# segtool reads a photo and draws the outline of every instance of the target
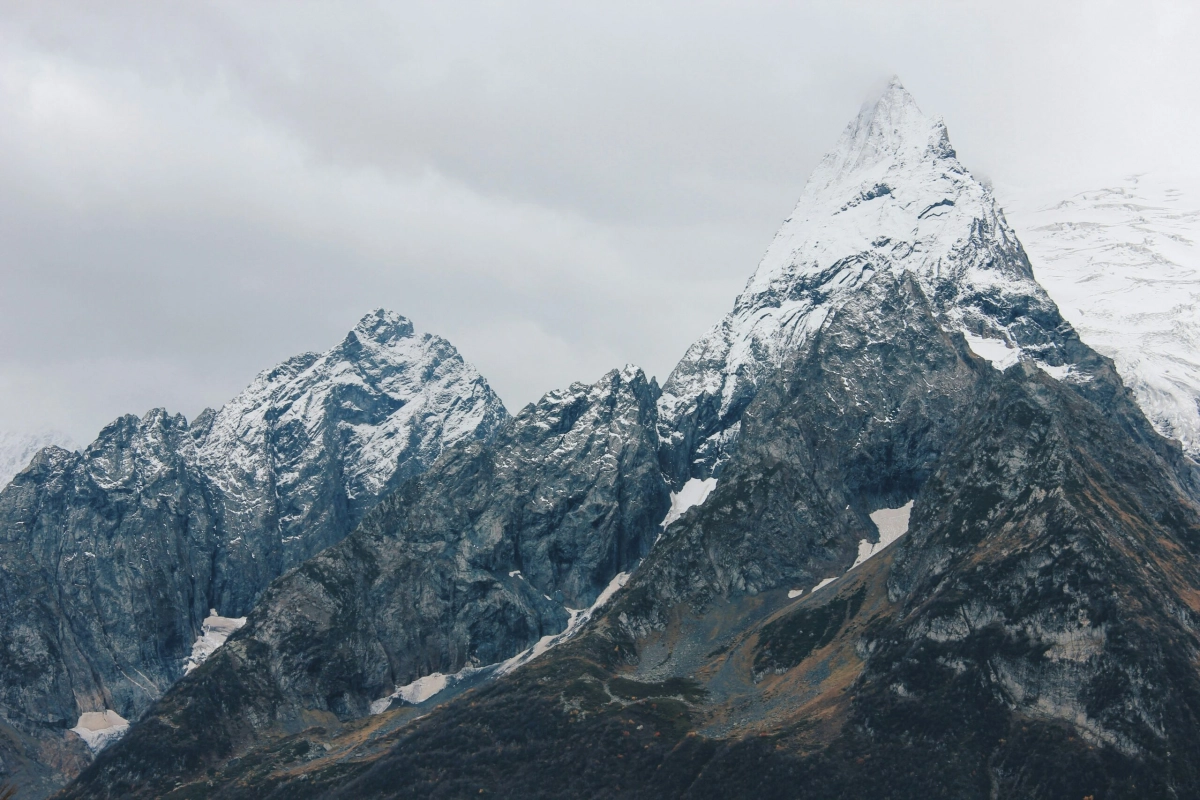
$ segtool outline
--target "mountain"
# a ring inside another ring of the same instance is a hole
[[[895,81],[856,119],[818,169],[729,316],[688,351],[661,391],[631,368],[549,397],[506,423],[491,442],[455,447],[366,516],[354,534],[277,580],[225,646],[174,686],[64,792],[63,797],[860,797],[926,798],[1200,796],[1200,776],[1190,755],[1200,744],[1200,473],[1178,444],[1157,434],[1110,361],[1083,343],[1040,285],[991,192],[960,165],[941,122],[927,118]]]
[[[657,466],[656,405],[659,389],[634,367],[542,397],[501,427],[491,442],[450,447],[430,469],[377,506],[350,537],[275,581],[240,631],[199,668],[180,682],[131,733],[125,753],[137,753],[139,780],[154,793],[176,782],[178,757],[194,769],[205,770],[265,740],[318,723],[332,728],[367,717],[374,709],[405,705],[395,690],[429,675],[508,670],[501,663],[559,634],[623,572],[632,569],[650,549],[669,506],[668,489]],[[118,793],[139,790],[120,777]]]
[[[1177,439],[1194,459],[1200,458],[1200,291],[1200,252],[1195,241],[1200,234],[1200,196],[1189,182],[1176,175],[1150,173],[1131,176],[1100,188],[1075,193],[1066,198],[1013,188],[1004,192],[1005,207],[1033,261],[1036,275],[1085,342],[1115,361],[1116,368],[1157,430],[1165,436]]]
[[[793,213],[780,228],[730,314],[690,348],[664,384],[660,410],[664,440],[664,466],[674,484],[715,475],[739,429],[739,420],[762,380],[772,374],[821,327],[828,316],[876,274],[911,275],[950,327],[966,333],[986,355],[1000,361],[1031,360],[1061,374],[1070,369],[1068,352],[1056,325],[1054,304],[1035,281],[1027,259],[990,190],[973,178],[957,159],[942,120],[926,117],[898,81],[893,80],[876,103],[866,107],[812,174]]]
[[[344,537],[390,486],[424,470],[446,446],[490,438],[508,414],[484,381],[444,339],[416,332],[405,318],[381,310],[367,315],[340,345],[323,354],[304,354],[260,375],[249,388],[218,412],[206,411],[191,423],[161,410],[117,419],[81,454],[47,447],[0,494],[0,728],[0,759],[6,772],[19,772],[27,792],[44,791],[85,766],[92,756],[80,737],[67,732],[88,714],[133,721],[208,650],[194,645],[209,638],[213,616],[244,617],[273,578]]]
[[[374,503],[408,478],[425,470],[445,448],[465,440],[488,439],[508,415],[501,402],[485,381],[446,340],[428,333],[417,335],[409,319],[380,309],[365,316],[338,346],[322,354],[306,353],[260,374],[246,390],[215,413],[204,411],[191,426],[203,435],[196,448],[197,464],[213,488],[215,511],[222,534],[222,559],[211,603],[229,616],[243,616],[270,579],[343,538]]]
[[[7,485],[15,475],[27,466],[35,454],[47,447],[54,446],[69,450],[75,449],[74,443],[67,434],[56,431],[47,431],[39,433],[18,433],[5,431],[0,433],[0,487]]]

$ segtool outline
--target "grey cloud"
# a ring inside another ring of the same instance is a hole
[[[1046,185],[1164,163],[1193,170],[1200,59],[1191,52],[1200,22],[1188,4],[1009,3],[991,10],[963,3],[603,3],[225,3],[191,4],[0,3],[0,408],[0,429],[64,428],[84,442],[112,417],[161,405],[189,414],[233,396],[258,371],[297,351],[328,348],[366,309],[387,305],[455,342],[514,408],[555,387],[630,361],[663,378],[685,348],[729,307],[813,166],[876,83],[898,72],[926,110],[944,114],[962,158],[999,182]]]

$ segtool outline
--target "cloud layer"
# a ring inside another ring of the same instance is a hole
[[[1188,4],[1008,3],[990,12],[959,3],[815,3],[799,10],[765,3],[445,3],[16,3],[0,4],[0,370],[0,429],[62,428],[84,442],[116,415],[161,406],[190,415],[232,397],[260,370],[302,349],[327,349],[368,309],[386,305],[451,340],[480,368],[513,410],[550,389],[630,361],[663,378],[688,345],[728,309],[816,162],[876,85],[898,73],[926,110],[944,115],[965,164],[1006,184],[1053,186],[1140,168],[1198,168],[1194,139],[1200,94],[1199,19]]]

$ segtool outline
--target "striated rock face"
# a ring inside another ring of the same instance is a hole
[[[178,763],[158,760],[164,752],[174,752],[200,770],[258,742],[265,732],[296,729],[325,711],[345,720],[369,714],[371,703],[420,677],[497,663],[564,629],[572,612],[588,607],[618,573],[631,569],[649,550],[669,505],[668,490],[657,466],[656,387],[636,367],[612,372],[593,385],[576,384],[528,406],[498,431],[492,443],[465,443],[449,450],[424,474],[378,505],[351,536],[275,581],[239,631],[201,667],[177,684],[134,729],[115,760],[102,760],[95,768],[125,785],[126,758],[136,758],[142,788],[174,785]]]
[[[740,417],[764,380],[780,368],[824,323],[827,318],[876,274],[910,275],[948,328],[971,334],[986,349],[1041,363],[1065,375],[1071,364],[1058,328],[1062,321],[1050,299],[1033,278],[1029,262],[990,192],[959,163],[942,121],[924,116],[906,90],[895,80],[876,103],[864,109],[811,176],[792,215],[785,221],[729,315],[689,349],[664,385],[660,407],[664,467],[677,487],[689,478],[716,475],[738,433]]]
[[[0,724],[13,732],[0,746],[2,761],[29,759],[34,765],[22,772],[53,784],[56,772],[76,772],[87,756],[70,730],[83,713],[111,711],[133,721],[181,675],[211,608],[233,617],[245,615],[269,582],[288,568],[341,539],[388,488],[425,469],[446,446],[490,438],[507,416],[499,398],[444,339],[416,333],[405,318],[380,310],[365,317],[338,347],[322,355],[305,354],[259,376],[249,389],[218,412],[205,411],[193,424],[159,410],[114,421],[82,454],[46,448],[0,495]]]

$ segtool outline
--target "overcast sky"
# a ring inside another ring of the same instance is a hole
[[[820,157],[869,96],[897,73],[925,111],[942,115],[967,168],[1009,186],[1080,188],[1123,172],[1168,168],[1199,172],[1200,18],[1196,2],[1026,2],[633,3],[413,2],[378,4],[91,2],[0,2],[0,430],[62,429],[84,444],[115,416],[162,406],[189,416],[230,399],[261,370],[297,352],[330,348],[369,309],[384,306],[449,339],[487,377],[512,411],[549,390],[632,361],[663,380],[687,346],[727,311]]]

